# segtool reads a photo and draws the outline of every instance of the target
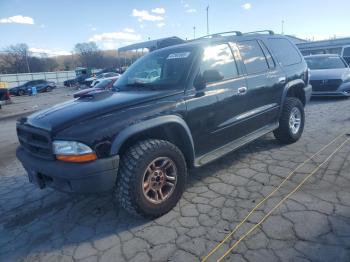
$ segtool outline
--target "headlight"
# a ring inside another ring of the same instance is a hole
[[[349,75],[346,77],[345,78],[343,81],[344,82],[350,82],[350,75]]]
[[[82,143],[74,141],[54,141],[53,144],[53,151],[56,156],[56,159],[59,160],[69,162],[85,162],[92,161],[97,159],[97,157],[94,151],[88,146]]]

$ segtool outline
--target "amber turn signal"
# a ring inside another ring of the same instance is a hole
[[[95,153],[87,153],[89,154],[75,155],[56,155],[56,159],[62,161],[68,162],[81,163],[86,162],[93,161],[97,159],[97,157]]]

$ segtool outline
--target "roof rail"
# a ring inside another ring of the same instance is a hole
[[[218,37],[229,34],[235,34],[237,36],[241,36],[242,34],[242,32],[238,31],[226,31],[228,32],[223,32],[212,34],[207,35],[202,37],[197,38],[196,40],[198,39],[209,38],[213,38]]]
[[[270,30],[259,30],[261,31],[257,31],[247,32],[243,34],[255,34],[264,33],[268,33],[270,35],[274,35],[274,31]]]

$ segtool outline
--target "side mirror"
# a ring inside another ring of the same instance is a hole
[[[224,77],[219,71],[214,69],[209,69],[211,70],[206,70],[203,72],[202,79],[203,82],[206,83],[214,82],[219,81],[224,79]]]
[[[209,69],[211,70],[206,70],[201,74],[203,75],[198,75],[195,81],[195,86],[197,90],[201,90],[205,88],[206,84],[209,83],[219,81],[224,79],[224,77],[219,71],[214,69]]]

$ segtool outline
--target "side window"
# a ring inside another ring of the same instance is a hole
[[[350,47],[344,47],[343,52],[343,57],[346,62],[350,65]]]
[[[201,72],[204,72],[206,70],[216,70],[224,76],[223,80],[233,78],[238,76],[238,72],[236,64],[232,53],[230,47],[226,44],[221,44],[219,45],[209,46],[204,49],[203,58],[201,64]]]
[[[269,44],[271,48],[272,51],[282,66],[288,66],[299,63],[301,62],[301,58],[297,49],[291,42],[286,39],[280,38],[270,38],[269,40]]]
[[[275,63],[270,52],[262,41],[259,41],[259,43],[262,49],[264,54],[265,54],[266,60],[268,64],[269,68],[275,68]]]
[[[248,74],[254,74],[263,72],[268,71],[269,68],[264,54],[260,46],[257,41],[253,40],[248,41],[240,42],[239,41],[238,45],[242,58],[246,68]]]

